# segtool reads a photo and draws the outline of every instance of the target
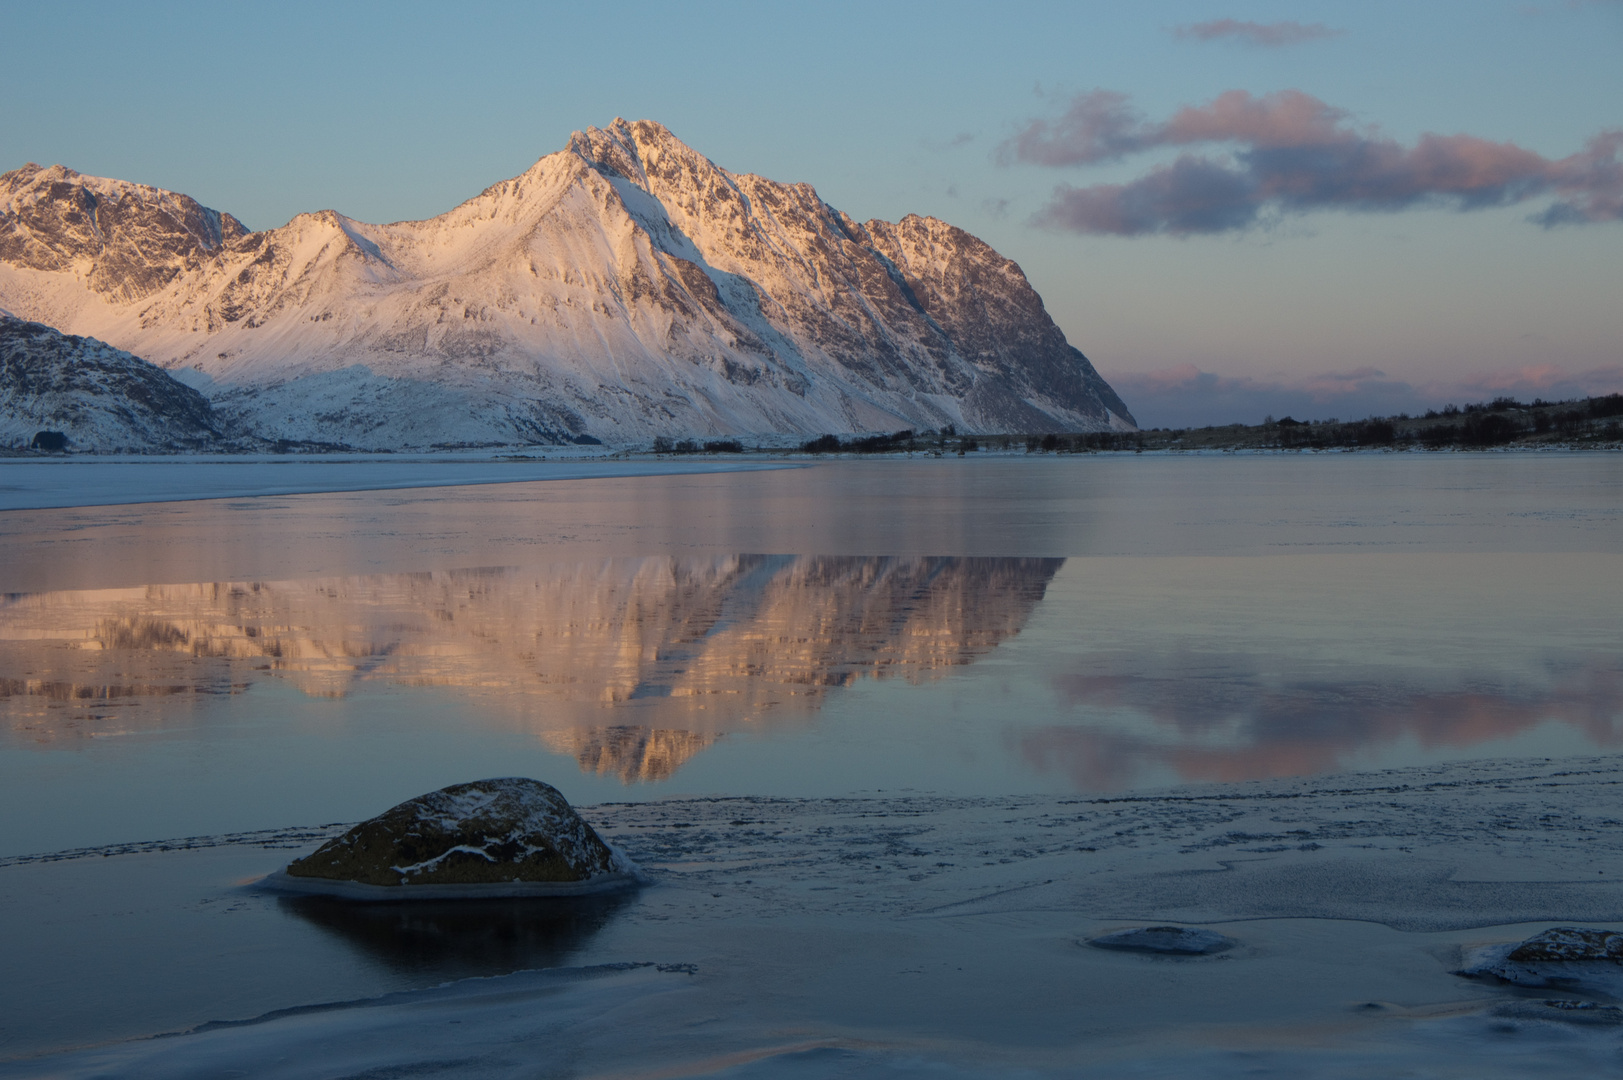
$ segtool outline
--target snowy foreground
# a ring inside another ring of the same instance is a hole
[[[553,966],[326,1005],[314,986],[303,1004],[258,1016],[199,1014],[188,1033],[0,1063],[1,1077],[691,1076],[1443,1076],[1614,1075],[1623,1056],[1623,1027],[1614,1008],[1558,1009],[1543,1002],[1573,996],[1466,980],[1454,974],[1469,951],[1556,925],[1623,926],[1623,816],[1616,810],[1623,760],[1495,761],[1335,777],[1190,788],[1112,798],[956,798],[903,794],[841,799],[679,799],[584,808],[583,815],[652,874],[655,883],[623,902]],[[180,852],[149,845],[0,861],[0,894],[12,898],[67,881],[76,866],[104,884],[135,865],[176,874],[212,859],[269,871],[333,829],[194,839]],[[1210,928],[1239,941],[1217,956],[1174,958],[1092,949],[1085,939],[1125,927],[1170,923]],[[266,902],[247,885],[219,890],[231,903]],[[142,909],[140,895],[123,896],[118,910]]]

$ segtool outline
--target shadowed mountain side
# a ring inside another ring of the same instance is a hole
[[[1133,430],[1133,418],[1117,395],[1056,326],[1019,267],[961,229],[928,217],[860,224],[822,201],[813,187],[723,170],[654,122],[616,120],[606,128],[589,128],[523,173],[430,220],[373,226],[325,209],[257,234],[172,192],[30,165],[0,176],[0,306],[75,333],[90,333],[186,375],[233,417],[266,438],[385,448],[445,444],[644,440],[653,436],[847,432],[955,427],[964,432]],[[448,400],[406,406],[378,390],[394,381],[443,385]]]
[[[66,435],[65,449],[106,452],[207,450],[223,447],[221,426],[206,398],[145,360],[91,338],[65,335],[48,326],[0,315],[0,447],[27,447],[42,429]]]
[[[575,755],[584,770],[631,779],[662,780],[720,735],[742,723],[777,723],[813,715],[828,693],[868,676],[921,682],[973,661],[1021,631],[1063,559],[1023,559],[735,556],[711,559],[648,558],[532,570],[479,570],[266,583],[222,583],[12,596],[0,603],[0,656],[6,671],[32,673],[0,684],[12,728],[44,742],[95,734],[113,715],[120,730],[156,725],[161,711],[142,707],[144,699],[165,699],[162,722],[175,723],[174,697],[239,693],[258,679],[275,677],[314,697],[345,697],[375,683],[453,689],[498,723],[538,732],[552,749]]]

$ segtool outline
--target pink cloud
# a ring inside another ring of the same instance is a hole
[[[1035,220],[1040,224],[1074,232],[1118,235],[1211,233],[1249,228],[1266,214],[1319,210],[1394,211],[1420,205],[1441,205],[1463,210],[1509,205],[1545,195],[1555,200],[1532,220],[1544,225],[1623,220],[1623,131],[1600,132],[1576,154],[1553,160],[1509,142],[1497,142],[1470,135],[1425,134],[1408,147],[1370,127],[1353,125],[1348,113],[1295,89],[1257,97],[1242,90],[1227,91],[1205,105],[1181,107],[1166,123],[1149,123],[1118,93],[1098,90],[1075,97],[1057,120],[1034,119],[999,147],[999,159],[1054,167],[1094,164],[1160,148],[1223,145],[1227,152],[1210,154],[1187,151],[1127,183],[1060,187]]]
[[[1205,22],[1181,25],[1172,29],[1173,35],[1179,38],[1206,41],[1232,39],[1248,45],[1273,48],[1341,36],[1346,32],[1321,23],[1305,24],[1293,21],[1262,23],[1225,18]]]

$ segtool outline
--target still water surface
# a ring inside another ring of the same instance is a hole
[[[767,472],[568,481],[5,513],[0,519],[0,824],[0,854],[355,819],[432,788],[487,775],[523,774],[554,782],[577,804],[697,793],[764,794],[1090,792],[1506,756],[1556,756],[1614,749],[1623,733],[1623,461],[1604,455],[1342,455],[1313,457],[848,462]]]

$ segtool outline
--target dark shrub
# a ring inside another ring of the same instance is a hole
[[[1437,425],[1426,429],[1421,434],[1421,439],[1425,445],[1431,448],[1439,448],[1453,444],[1458,441],[1460,432],[1458,427],[1453,425]]]
[[[1392,445],[1396,440],[1396,430],[1392,422],[1384,420],[1369,420],[1358,424],[1351,425],[1353,441],[1359,446]]]
[[[836,435],[826,434],[802,444],[801,449],[806,452],[811,453],[838,452],[841,448],[840,441]]]
[[[1503,415],[1493,414],[1473,414],[1466,421],[1462,427],[1460,438],[1464,445],[1481,446],[1501,445],[1513,441],[1519,433],[1517,425]]]
[[[1588,415],[1592,418],[1600,418],[1623,415],[1623,394],[1614,394],[1589,399],[1587,406]]]
[[[709,453],[742,453],[744,448],[741,442],[737,440],[714,440],[705,442],[703,449]]]
[[[42,430],[36,433],[31,444],[32,449],[56,452],[65,451],[68,439],[64,432]]]

